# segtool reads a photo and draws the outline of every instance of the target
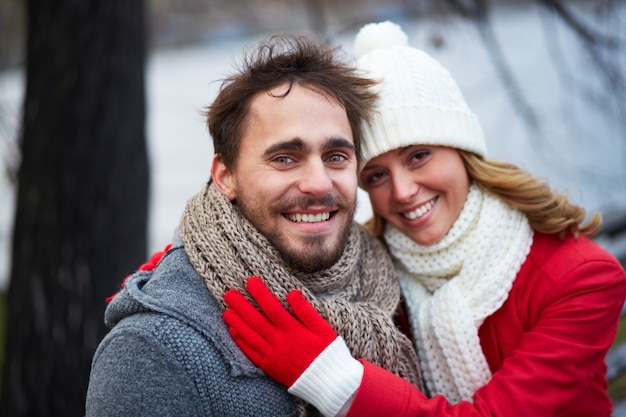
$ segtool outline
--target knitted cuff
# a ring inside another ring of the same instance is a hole
[[[287,391],[313,405],[326,417],[335,417],[353,396],[359,387],[363,376],[363,366],[360,362],[353,358],[342,337],[337,337],[309,366]]]

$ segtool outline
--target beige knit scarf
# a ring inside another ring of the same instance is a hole
[[[223,306],[223,295],[228,290],[234,288],[245,294],[245,280],[252,275],[261,277],[272,292],[287,306],[285,299],[288,292],[295,289],[301,289],[305,296],[340,335],[344,338],[354,357],[366,359],[400,376],[421,388],[421,381],[416,353],[410,340],[395,327],[392,317],[399,303],[400,290],[391,260],[383,246],[359,225],[354,224],[351,228],[344,253],[332,267],[316,272],[306,272],[290,269],[280,254],[241,213],[238,207],[231,202],[211,184],[189,200],[182,216],[179,227],[185,250],[194,268],[204,279],[210,291]]]
[[[461,214],[444,238],[432,246],[421,246],[391,225],[386,226],[385,238],[395,263],[403,292],[407,300],[411,325],[422,365],[422,372],[431,395],[442,394],[453,404],[463,400],[471,400],[475,391],[489,381],[491,374],[487,361],[481,349],[478,330],[483,321],[501,307],[507,298],[516,276],[529,252],[533,236],[533,232],[524,214],[510,207],[495,197],[472,185]]]

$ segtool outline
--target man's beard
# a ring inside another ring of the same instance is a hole
[[[347,213],[344,222],[337,225],[338,233],[332,238],[312,234],[306,238],[302,247],[294,247],[284,235],[278,231],[272,229],[266,230],[259,218],[258,211],[254,205],[243,204],[236,202],[243,214],[266,238],[281,254],[286,263],[291,269],[304,272],[315,272],[328,268],[337,262],[343,253],[349,238],[349,233],[352,226],[354,213],[356,209],[356,202],[351,204],[343,198],[327,195],[318,200],[308,197],[277,201],[269,209],[272,214],[278,214],[286,212],[295,207],[305,209],[311,206],[335,207]]]
[[[299,270],[305,272],[316,272],[330,267],[338,261],[343,253],[349,237],[349,227],[345,227],[342,233],[339,234],[340,238],[334,248],[326,248],[326,243],[324,238],[320,236],[312,236],[306,240],[304,249],[300,251],[295,251],[285,247],[289,245],[278,235],[276,241],[269,240],[281,253],[289,268],[293,270]],[[351,221],[348,225],[351,226]]]

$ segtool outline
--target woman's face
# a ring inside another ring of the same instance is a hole
[[[446,235],[461,212],[469,190],[470,181],[461,157],[456,149],[439,146],[413,145],[387,152],[369,161],[360,174],[361,185],[369,194],[374,210],[401,231],[421,245],[431,245],[438,242]]]

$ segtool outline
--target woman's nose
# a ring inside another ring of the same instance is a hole
[[[420,188],[416,181],[409,176],[405,175],[394,175],[392,177],[394,198],[399,202],[406,202],[408,201],[417,194]]]

